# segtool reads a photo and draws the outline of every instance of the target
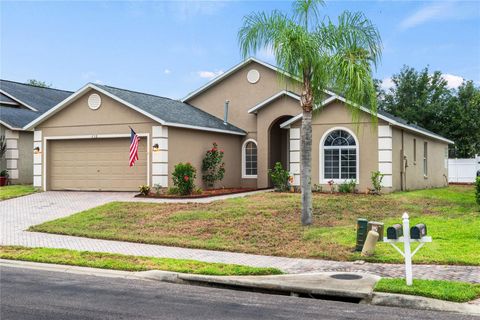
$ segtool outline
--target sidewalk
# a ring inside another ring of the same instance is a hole
[[[403,265],[369,263],[359,264],[352,262],[344,262],[310,259],[301,259],[216,251],[171,247],[156,245],[105,240],[23,231],[30,226],[70,215],[112,201],[134,201],[131,193],[56,192],[45,192],[24,197],[3,201],[0,207],[0,245],[15,245],[31,247],[43,247],[115,253],[131,255],[185,259],[246,265],[260,267],[275,267],[287,273],[350,272],[361,272],[386,277],[401,277],[405,274]],[[414,278],[427,279],[441,279],[480,283],[480,266],[413,265]]]

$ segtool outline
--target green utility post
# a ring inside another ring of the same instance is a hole
[[[368,224],[368,220],[363,218],[359,218],[358,220],[357,218],[357,233],[356,246],[355,251],[362,251],[365,240],[367,236],[368,231],[367,230]]]

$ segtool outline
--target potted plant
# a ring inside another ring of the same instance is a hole
[[[7,184],[8,178],[9,177],[8,172],[7,170],[4,170],[0,172],[0,186],[5,186]]]

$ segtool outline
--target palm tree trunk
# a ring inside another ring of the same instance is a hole
[[[310,225],[312,222],[312,199],[311,174],[312,154],[311,156],[312,148],[312,128],[311,124],[312,118],[312,112],[310,107],[309,110],[304,110],[303,114],[301,130],[301,184],[302,206],[302,211],[301,220],[303,225]]]

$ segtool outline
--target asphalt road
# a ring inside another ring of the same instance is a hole
[[[1,303],[0,320],[17,319],[53,320],[58,319],[188,319],[348,319],[433,319],[437,320],[470,319],[475,318],[448,313],[430,312],[329,301],[244,292],[221,289],[163,283],[150,281],[90,276],[59,272],[42,271],[30,269],[2,267],[0,271],[0,297]]]

